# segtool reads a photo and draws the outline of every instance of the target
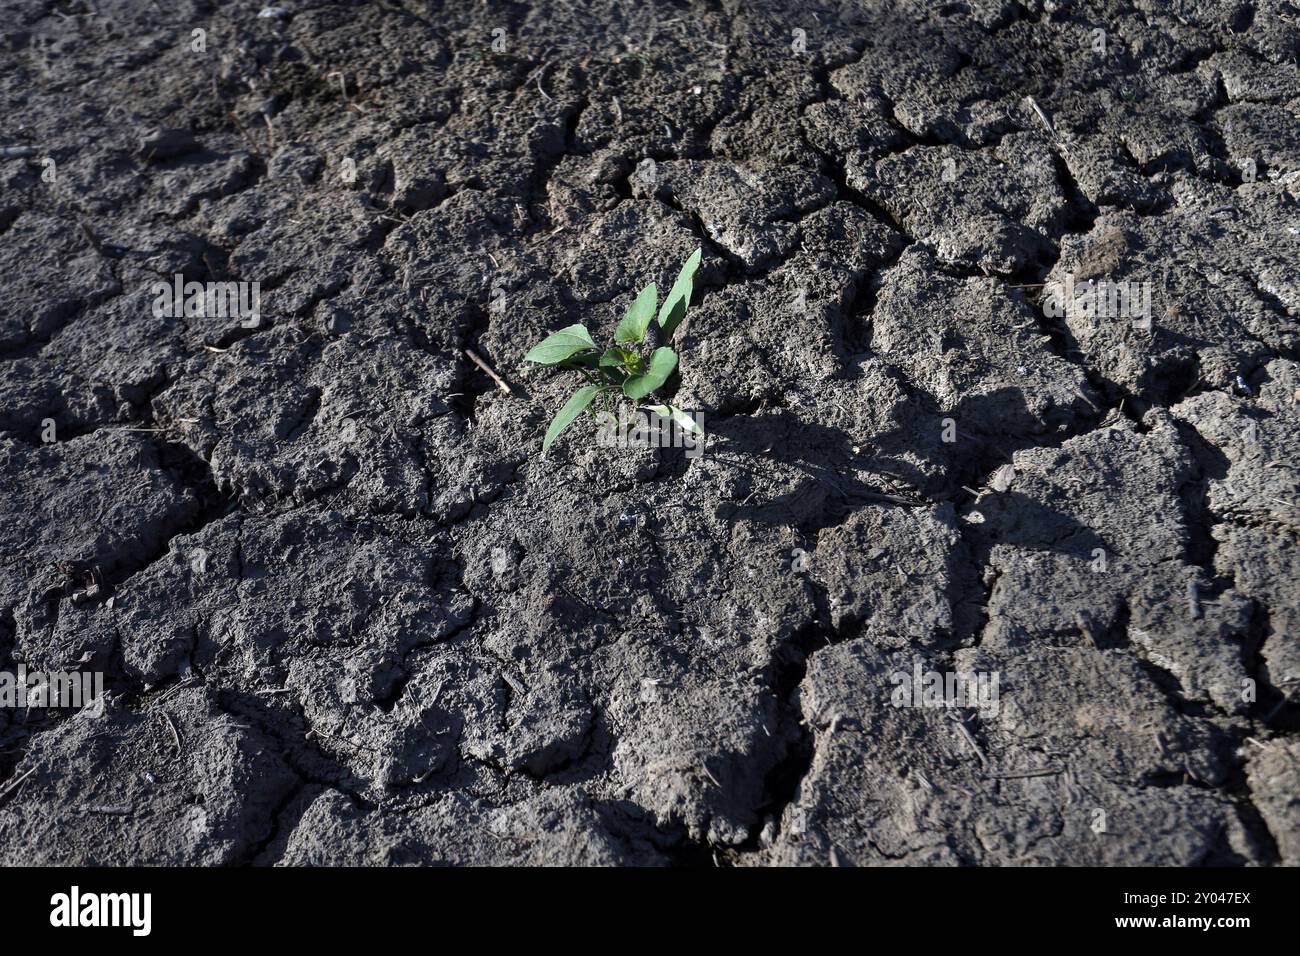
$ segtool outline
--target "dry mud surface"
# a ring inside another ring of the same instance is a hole
[[[687,3],[423,3],[199,2],[1,0],[0,22],[0,666],[103,672],[108,696],[102,716],[0,709],[0,860],[7,864],[1300,864],[1300,519],[1296,511],[1300,385],[1300,4],[1286,0]],[[547,332],[581,321],[604,339],[644,282],[666,283],[697,245],[705,257],[680,343],[677,404],[704,412],[706,450],[598,448],[578,424],[542,459],[541,433],[572,379],[520,372],[523,353]],[[263,320],[153,315],[151,285],[179,274],[187,280],[260,282]],[[1044,309],[1044,284],[1066,279],[1148,283],[1152,326]],[[996,710],[893,706],[894,676],[916,668],[999,675]],[[472,348],[514,386],[502,393],[464,351]]]

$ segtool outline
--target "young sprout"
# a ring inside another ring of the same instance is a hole
[[[637,404],[663,387],[678,366],[678,354],[666,344],[657,347],[647,356],[644,352],[651,323],[657,319],[660,341],[667,344],[685,317],[703,250],[697,248],[685,262],[661,306],[658,301],[656,284],[650,283],[636,296],[616,328],[613,347],[601,351],[584,325],[574,324],[549,335],[526,354],[525,361],[579,371],[588,381],[569,398],[552,420],[543,439],[543,455],[562,432],[601,397],[607,407],[619,395]],[[686,413],[669,404],[661,403],[644,407],[692,432],[700,433],[699,425]]]

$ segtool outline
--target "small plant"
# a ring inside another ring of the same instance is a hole
[[[524,360],[541,365],[577,370],[586,377],[589,383],[579,388],[560,409],[548,426],[543,442],[543,455],[559,435],[598,399],[602,399],[607,412],[620,395],[636,404],[661,389],[678,366],[678,354],[667,345],[686,314],[703,250],[697,248],[684,264],[661,306],[658,302],[656,284],[649,283],[632,302],[616,329],[613,347],[601,352],[584,325],[578,323],[552,333],[528,352]],[[701,431],[691,416],[670,404],[642,406],[659,416],[672,419],[680,427],[697,434]],[[647,356],[642,353],[657,309],[660,345]]]

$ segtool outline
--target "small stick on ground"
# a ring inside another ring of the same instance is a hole
[[[179,756],[183,751],[181,739],[177,728],[170,714],[162,710],[162,714],[172,735],[177,752]]]
[[[994,779],[1019,779],[1058,775],[1063,772],[1061,769],[1048,767],[1036,770],[1016,773],[993,774]]]
[[[542,85],[543,80],[551,64],[548,60],[536,73],[536,84],[539,92],[548,102],[553,101],[549,94],[547,94]]]
[[[326,80],[336,76],[338,77],[342,96],[348,108],[360,112],[365,112],[364,108],[358,105],[349,95],[345,76],[342,71],[333,71],[326,74]]]
[[[952,718],[958,729],[967,742],[975,752],[983,765],[987,767],[988,763],[986,754],[960,716],[953,714]]]
[[[1056,132],[1048,116],[1032,96],[1026,96],[1025,100],[1028,104],[1051,136],[1056,139]]]
[[[501,673],[503,679],[512,689],[517,695],[526,696],[528,691],[525,685],[507,671],[502,670]]]
[[[0,800],[2,800],[19,787],[29,776],[35,772],[36,767],[32,767],[25,773],[12,782],[2,791],[0,791]]]
[[[501,391],[507,394],[513,394],[510,386],[481,358],[472,349],[465,349],[464,351],[467,357],[493,380]]]

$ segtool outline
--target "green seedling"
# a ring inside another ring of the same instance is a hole
[[[579,371],[589,382],[578,389],[559,410],[548,427],[543,442],[543,455],[561,433],[599,399],[608,412],[616,401],[626,399],[638,404],[662,388],[678,366],[678,354],[667,344],[685,317],[693,289],[694,278],[703,252],[697,248],[685,262],[662,304],[658,301],[656,284],[650,283],[635,298],[616,328],[613,347],[601,351],[584,325],[574,324],[549,335],[526,354],[525,362]],[[701,429],[688,414],[667,403],[642,406],[698,435]],[[657,318],[661,345],[645,355],[651,325]]]

